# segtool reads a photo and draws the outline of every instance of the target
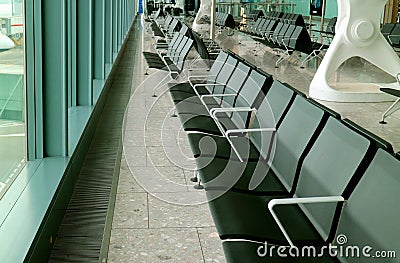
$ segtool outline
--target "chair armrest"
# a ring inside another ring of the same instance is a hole
[[[176,56],[167,55],[163,56],[163,59],[168,58],[172,58],[181,57],[183,56]]]
[[[226,84],[216,83],[204,83],[200,84],[196,84],[193,86],[192,86],[194,90],[198,97],[202,96],[197,92],[197,88],[200,87],[215,86],[213,87],[218,86],[226,86]]]
[[[248,129],[232,129],[228,130],[225,132],[226,136],[230,137],[230,134],[237,133],[246,133],[263,132],[268,132],[266,131],[275,132],[276,130],[276,128],[250,128]]]
[[[249,112],[256,111],[256,109],[255,108],[245,107],[237,107],[235,108],[214,108],[210,110],[210,115],[211,113],[212,117],[216,118],[216,114],[219,113],[236,112]]]
[[[322,203],[344,202],[346,200],[341,196],[325,196],[321,197],[309,197],[295,198],[291,198],[273,199],[268,202],[268,209],[285,237],[289,244],[293,247],[294,245],[293,241],[290,238],[284,227],[279,219],[273,209],[277,205],[303,204]]]
[[[238,94],[204,94],[206,95],[201,95],[200,98],[201,102],[206,106],[205,98],[206,100],[206,98],[223,97],[233,97],[237,95]]]
[[[194,76],[189,76],[188,79],[189,84],[193,87],[195,87],[193,86],[197,84],[194,84],[193,85],[192,79],[205,79],[211,77],[217,78],[216,77],[218,76],[214,75],[196,75]]]
[[[205,95],[201,95],[200,98],[215,97],[229,97],[238,95],[236,94],[207,94]]]
[[[387,37],[391,45],[393,45],[394,44],[392,39],[390,38],[393,37],[391,38],[396,37],[400,37],[400,35],[388,35],[388,37]]]

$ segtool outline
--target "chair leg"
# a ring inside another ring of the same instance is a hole
[[[281,52],[279,57],[279,55],[278,54],[278,58],[275,64],[275,68],[279,68],[278,64],[279,64],[288,58],[289,58],[290,54],[286,51],[285,52]]]
[[[400,108],[397,109],[393,111],[391,110],[400,102],[400,98],[399,98],[383,113],[382,118],[382,120],[378,123],[383,124],[387,124],[387,121],[386,123],[385,118],[389,116],[400,109]]]
[[[199,181],[198,174],[197,168],[194,172],[194,177],[190,178],[190,181],[193,182],[198,182]]]
[[[198,190],[200,190],[204,189],[204,187],[201,183],[201,179],[198,179],[198,184],[197,184],[193,187]]]
[[[173,113],[172,112],[171,117],[177,117],[177,113],[176,108],[174,108]]]
[[[160,81],[158,85],[156,85],[153,91],[153,93],[152,97],[157,97],[156,92],[159,89],[166,84],[170,83],[168,82],[164,84],[162,84],[168,77],[172,78],[171,72],[168,73],[170,74],[168,74]]]
[[[313,51],[308,55],[307,56],[301,63],[300,69],[301,68],[305,68],[304,64],[308,62],[317,57],[321,59],[323,58],[319,55],[320,51],[321,50],[315,50]]]
[[[256,42],[256,43],[255,47],[253,51],[254,51],[254,56],[257,56],[257,53],[258,49],[260,46],[261,45],[260,42]]]

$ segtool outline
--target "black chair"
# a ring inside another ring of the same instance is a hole
[[[161,10],[160,7],[157,11],[153,12],[152,13],[151,15],[146,18],[145,17],[145,22],[152,22],[157,19],[160,15],[161,14]]]
[[[381,32],[384,37],[389,41],[388,37],[392,32],[393,30],[396,25],[395,23],[387,23],[386,25],[385,23],[381,29]]]
[[[220,72],[228,57],[227,53],[221,50],[218,55],[211,68],[207,71],[204,76],[204,73],[192,75],[188,76],[188,82],[176,84],[170,87],[169,90],[174,102],[179,102],[195,95],[196,95],[194,89],[194,85],[198,83],[215,83],[216,80]],[[208,92],[200,89],[196,90],[201,94],[204,92]]]
[[[255,9],[250,12],[250,13],[245,16],[246,20],[254,21],[258,20],[259,18],[264,17],[264,13],[263,10],[261,10]],[[250,21],[246,21],[248,22]]]
[[[248,135],[254,145],[243,144],[242,139],[236,137],[244,136],[247,132],[234,134],[230,134],[230,140],[229,144],[225,145],[226,148],[217,149],[218,155],[223,158],[215,158],[211,157],[207,150],[200,151],[201,154],[195,159],[198,169],[199,176],[206,189],[212,189],[219,188],[226,189],[233,186],[234,180],[238,179],[241,173],[251,174],[257,166],[264,171],[267,169],[266,162],[247,163],[242,161],[249,158],[258,160],[267,158],[269,150],[268,146],[273,132],[269,131],[262,132],[250,129],[253,128],[279,128],[280,123],[294,99],[297,93],[295,90],[275,80],[265,96],[260,96],[260,100],[254,102],[251,108],[243,111],[249,113],[254,113],[246,117],[254,120],[246,122],[247,126],[251,126],[248,131]],[[242,189],[247,189],[248,185],[245,180],[249,177],[244,175],[240,184]],[[235,142],[242,146],[249,145],[242,149],[235,147]],[[251,149],[249,147],[257,149],[256,154],[252,154],[254,151],[246,152]],[[192,149],[197,147],[195,143]],[[215,180],[218,176],[219,180]],[[257,116],[257,119],[253,118]]]
[[[168,71],[169,74],[164,77],[156,87],[154,87],[154,91],[153,96],[156,97],[156,91],[165,84],[163,83],[168,77],[172,79],[176,79],[184,69],[184,63],[189,52],[193,44],[193,40],[185,36],[181,36],[182,39],[179,44],[177,48],[173,50],[168,50],[166,55],[156,57],[153,54],[143,53],[145,59],[148,65],[148,68],[154,68],[160,70]]]
[[[217,84],[222,85],[226,84],[235,68],[238,60],[230,56],[222,50],[207,75],[200,76],[196,75],[188,77],[188,82],[186,83],[178,84],[171,87],[169,89],[172,98],[175,104],[182,101],[186,101],[187,102],[194,97],[204,94],[209,94],[210,92]],[[203,79],[205,81],[200,81]]]
[[[396,23],[392,31],[387,35],[387,39],[392,47],[397,51],[400,49],[400,24]]]
[[[321,41],[322,41],[325,43],[331,43],[335,34],[335,28],[337,21],[337,17],[332,17],[334,18],[331,18],[325,28],[325,30],[315,30],[313,29],[312,31],[320,34]]]
[[[237,108],[253,108],[257,109],[259,106],[259,98],[264,98],[271,86],[272,82],[272,76],[257,69],[253,69],[243,86],[234,99],[235,101],[231,105]],[[201,149],[199,142],[209,135],[201,133],[188,133],[189,144],[190,144],[192,151],[194,157],[209,157],[225,159],[233,158],[237,159],[237,156],[233,153],[228,141],[225,137],[213,136],[210,138],[215,142],[210,142],[216,145],[216,152],[213,151],[215,147],[207,147],[207,145]],[[246,153],[246,141],[248,142],[247,138],[243,137],[231,138],[233,139],[235,146],[242,142],[244,147],[238,146],[239,153],[243,158],[245,160],[251,160],[254,158],[258,159],[258,152],[251,149],[252,150],[248,157],[244,154],[240,153],[242,152]],[[248,126],[248,122],[251,116],[248,112],[231,113],[236,115],[241,118],[246,127]],[[256,157],[251,153],[256,152]]]

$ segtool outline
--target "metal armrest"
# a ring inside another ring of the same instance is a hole
[[[252,128],[250,129],[233,129],[225,131],[224,135],[226,139],[227,139],[240,162],[243,162],[243,158],[241,156],[239,152],[236,148],[234,144],[231,140],[230,134],[235,133],[243,133],[262,132],[275,132],[276,130],[276,128]]]
[[[392,37],[400,37],[400,35],[388,35],[388,37],[387,37],[391,45],[392,45],[396,44],[392,42],[394,41],[390,38]]]
[[[218,83],[203,83],[199,84],[196,84],[192,87],[195,89],[197,89],[197,87],[210,86],[226,86],[226,84]]]
[[[200,98],[213,97],[226,97],[235,96],[238,94],[207,94],[205,95],[201,95]]]
[[[238,94],[208,94],[204,95],[201,95],[200,98],[201,102],[206,106],[205,98],[218,97],[233,97],[237,95]]]
[[[165,58],[178,58],[183,56],[174,56],[166,55],[162,57],[165,62]]]
[[[269,131],[272,132],[276,131],[276,128],[250,128],[248,129],[232,129],[228,130],[225,132],[226,136],[230,137],[230,134],[237,133],[246,133],[261,132],[265,132]]]
[[[215,86],[213,87],[218,86],[226,86],[226,84],[214,83],[204,83],[200,84],[196,84],[193,86],[192,87],[194,90],[196,94],[196,95],[200,97],[201,95],[198,93],[197,88],[200,87]]]
[[[268,202],[268,208],[275,221],[278,225],[283,234],[290,245],[290,246],[294,246],[293,242],[290,238],[284,227],[274,211],[273,210],[276,205],[302,204],[323,203],[343,202],[346,200],[341,196],[326,196],[322,197],[309,197],[295,198],[291,198],[273,199]]]
[[[193,89],[195,87],[193,86],[197,84],[194,84],[193,85],[192,79],[197,79],[195,78],[199,79],[203,78],[205,79],[210,77],[214,77],[214,79],[218,76],[216,75],[198,75],[194,76],[189,76],[188,79],[189,84],[192,86]]]
[[[210,110],[210,114],[211,114],[213,118],[216,118],[216,114],[219,113],[237,112],[249,112],[256,111],[256,109],[255,108],[245,107],[237,107],[235,108],[213,108]]]

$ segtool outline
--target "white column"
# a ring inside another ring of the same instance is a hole
[[[338,21],[336,27],[336,34],[310,85],[309,95],[313,98],[330,101],[355,102],[362,102],[383,101],[388,100],[388,96],[380,92],[378,84],[352,84],[336,89],[328,84],[328,77],[333,75],[342,63],[353,57],[361,57],[384,71],[394,76],[400,72],[400,59],[380,32],[380,22],[382,11],[387,0],[338,0]]]

